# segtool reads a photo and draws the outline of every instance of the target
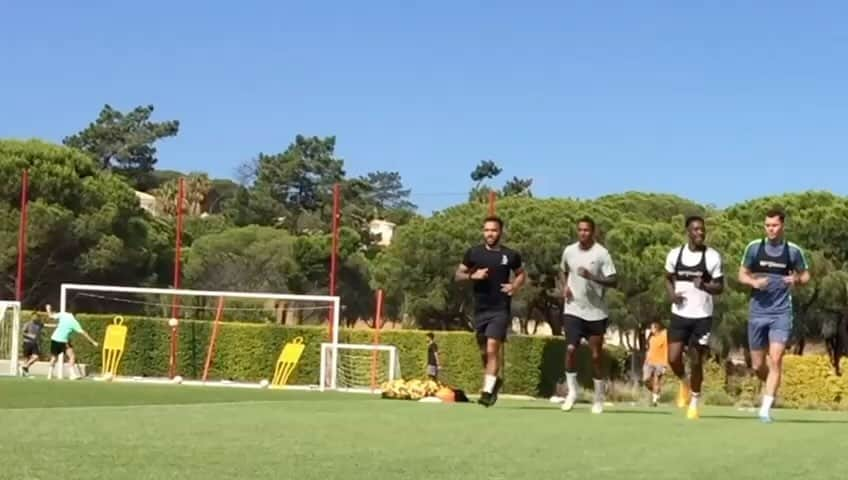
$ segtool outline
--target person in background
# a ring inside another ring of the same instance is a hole
[[[428,331],[427,336],[428,345],[427,362],[427,375],[434,381],[438,381],[438,375],[440,368],[440,363],[438,347],[434,339],[434,334]]]
[[[40,348],[41,334],[45,327],[55,327],[55,324],[45,324],[37,313],[34,313],[29,320],[23,327],[23,338],[22,347],[24,362],[20,369],[23,376],[29,376],[29,368],[40,359]]]
[[[657,406],[659,401],[662,384],[662,379],[668,366],[668,348],[667,331],[659,320],[651,322],[650,335],[648,339],[649,347],[643,367],[643,378],[645,385],[652,393],[652,398],[651,402],[652,406]]]

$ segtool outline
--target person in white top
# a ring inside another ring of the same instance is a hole
[[[669,365],[680,381],[677,404],[681,409],[688,405],[687,418],[696,420],[699,416],[699,401],[703,376],[703,360],[709,348],[709,340],[712,326],[713,306],[713,295],[721,294],[724,285],[721,256],[716,250],[705,245],[706,229],[704,219],[698,216],[689,216],[685,222],[688,238],[687,244],[673,249],[668,254],[665,265],[666,288],[671,304],[672,317],[668,331],[668,347]],[[686,379],[682,355],[687,346],[690,363],[690,379]]]
[[[568,392],[562,405],[562,410],[567,411],[571,410],[577,398],[576,350],[582,338],[587,339],[591,350],[595,393],[592,412],[601,414],[603,407],[604,383],[601,362],[604,338],[608,322],[608,309],[605,299],[605,289],[617,286],[617,280],[615,266],[607,249],[595,241],[595,223],[590,217],[584,217],[578,220],[577,228],[578,240],[564,249],[561,261],[560,281],[563,286],[564,305],[563,320],[567,345],[565,361],[565,369]]]

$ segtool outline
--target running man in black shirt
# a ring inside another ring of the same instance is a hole
[[[485,219],[483,227],[484,244],[469,248],[455,274],[455,280],[460,281],[471,280],[473,284],[475,302],[474,323],[485,371],[483,387],[479,403],[487,407],[494,405],[502,382],[499,373],[501,345],[505,341],[511,321],[511,299],[524,283],[526,276],[523,270],[521,257],[518,253],[500,244],[503,222],[499,217],[490,216]]]

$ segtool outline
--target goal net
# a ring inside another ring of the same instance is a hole
[[[80,363],[87,363],[86,371],[102,379],[126,381],[170,382],[194,384],[258,387],[274,382],[281,386],[318,388],[320,342],[338,343],[340,300],[333,296],[113,286],[108,285],[62,284],[59,311],[74,313],[83,327],[108,351],[95,351],[82,340],[76,346]],[[298,345],[297,364],[285,366],[285,375],[280,374],[281,353],[290,342]],[[122,317],[122,325],[126,327],[123,346],[119,340],[104,342],[110,335],[106,330],[118,314]],[[328,337],[328,320],[332,326],[332,337]],[[110,352],[117,348],[123,348],[117,356]]]
[[[20,330],[20,302],[0,301],[0,375],[17,375],[18,373]]]
[[[344,344],[322,343],[321,348],[321,390],[333,390],[370,393],[379,393],[381,384],[385,382],[401,378],[397,349],[395,346],[385,345]]]

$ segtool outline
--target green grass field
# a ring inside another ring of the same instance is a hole
[[[1,379],[0,384],[0,425],[6,441],[0,451],[0,479],[294,479],[511,479],[626,478],[630,479],[845,478],[848,417],[843,413],[777,410],[775,424],[762,425],[748,413],[729,408],[706,408],[700,421],[686,421],[675,408],[611,407],[601,416],[591,415],[585,405],[567,414],[545,401],[502,400],[491,410],[472,404],[443,405],[378,399],[367,395],[153,385],[13,379]]]

